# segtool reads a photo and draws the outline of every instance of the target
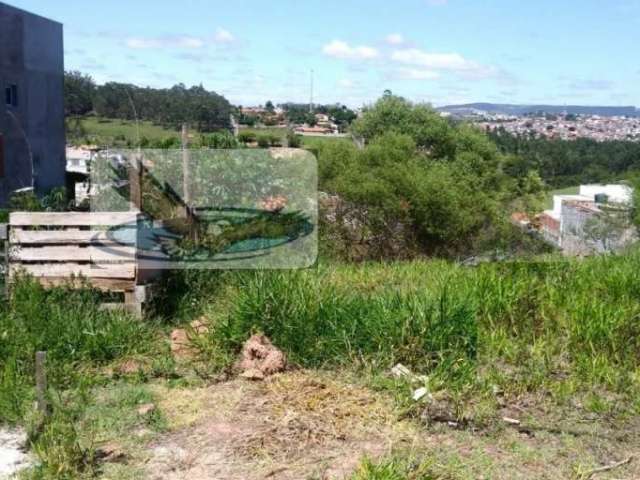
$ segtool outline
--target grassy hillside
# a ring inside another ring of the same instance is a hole
[[[36,454],[42,463],[31,478],[96,478],[104,471],[95,448],[113,440],[129,451],[130,464],[106,468],[113,478],[135,478],[144,462],[144,443],[185,427],[175,416],[185,408],[167,404],[170,398],[188,405],[195,394],[192,389],[225,377],[241,345],[253,331],[262,331],[285,351],[294,365],[308,369],[310,378],[318,377],[313,371],[328,371],[395,404],[397,420],[408,419],[420,438],[436,434],[453,444],[476,445],[465,449],[439,449],[421,441],[412,454],[398,452],[386,463],[363,463],[356,479],[397,478],[476,478],[486,472],[552,462],[555,474],[566,479],[604,462],[601,448],[627,454],[640,436],[640,427],[635,420],[640,412],[640,301],[640,252],[576,261],[550,257],[535,262],[493,263],[470,268],[444,261],[422,261],[357,265],[321,264],[316,269],[288,272],[173,272],[156,299],[157,311],[141,324],[120,313],[98,311],[99,296],[89,293],[45,292],[29,282],[21,284],[0,310],[0,422],[30,425]],[[44,425],[33,419],[33,353],[44,348],[49,352],[50,395],[54,414]],[[170,354],[167,340],[172,326],[198,319],[209,324],[209,332],[192,338],[198,353],[190,363],[178,363]],[[536,447],[515,431],[505,430],[502,418],[516,416],[547,442]],[[583,438],[569,433],[585,417],[596,431],[616,425],[618,434],[604,440],[587,432]],[[389,369],[399,361],[413,371],[416,377],[389,378]],[[495,456],[482,450],[494,443],[512,442],[512,449]],[[148,401],[157,404],[152,414],[141,416],[135,410]],[[338,387],[342,392],[335,402],[348,402],[353,386]],[[429,394],[418,402],[411,399],[414,390],[423,386]],[[430,476],[408,476],[420,464]],[[300,379],[302,389],[308,389],[310,380]],[[142,443],[133,432],[145,430]],[[523,478],[540,478],[531,471]],[[290,396],[275,403],[292,401]]]

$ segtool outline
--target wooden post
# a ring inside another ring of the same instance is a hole
[[[9,297],[9,285],[10,281],[9,266],[9,257],[10,253],[9,244],[9,224],[0,224],[0,240],[3,245],[2,259],[2,263],[4,267],[5,276],[4,281],[4,293],[5,297]]]
[[[182,134],[181,138],[182,142],[182,157],[183,179],[183,200],[187,207],[187,209],[190,209],[192,200],[191,195],[191,181],[188,142],[188,128],[186,124],[182,124]]]
[[[47,389],[46,366],[46,352],[42,351],[38,351],[35,355],[35,368],[36,392],[37,410],[44,416],[46,416],[48,412],[46,395]]]
[[[129,175],[130,197],[130,210],[141,211],[142,203],[141,178],[141,161],[138,155],[135,155],[129,166]]]

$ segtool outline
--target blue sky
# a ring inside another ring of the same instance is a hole
[[[92,74],[99,83],[112,80],[155,86],[169,86],[178,82],[203,85],[222,94],[236,104],[255,105],[271,100],[309,102],[310,70],[314,69],[316,102],[342,102],[355,107],[374,101],[387,88],[410,99],[439,105],[475,101],[522,103],[640,105],[640,0],[341,0],[302,1],[298,0],[167,1],[163,0],[96,1],[8,0],[13,5],[55,19],[65,25],[65,67]]]

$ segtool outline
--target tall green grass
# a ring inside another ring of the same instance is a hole
[[[99,307],[100,300],[97,293],[86,290],[74,290],[60,289],[46,290],[33,281],[24,278],[13,287],[10,297],[0,305],[0,423],[21,421],[33,396],[35,352],[40,350],[47,351],[47,375],[50,386],[54,389],[66,389],[76,385],[88,376],[93,377],[95,369],[123,356],[147,352],[151,349],[155,333],[152,325],[135,321],[125,313],[101,311]]]
[[[307,272],[289,273],[258,273],[241,282],[239,288],[241,292],[232,315],[216,329],[216,335],[222,335],[228,345],[237,348],[246,338],[247,332],[261,330],[286,349],[294,362],[307,367],[330,365],[348,365],[365,358],[381,366],[395,361],[418,367],[430,369],[446,364],[475,359],[477,352],[477,324],[472,303],[449,290],[431,291],[425,290],[419,295],[397,291],[366,293],[358,293],[343,289],[325,280],[323,273]]]
[[[228,287],[227,304],[231,306],[227,313],[216,312],[215,326],[211,334],[217,344],[235,352],[251,332],[262,331],[288,353],[293,362],[306,367],[319,367],[361,364],[380,370],[401,362],[420,372],[433,375],[447,382],[498,382],[503,388],[527,390],[549,387],[549,383],[568,378],[583,388],[600,387],[626,393],[640,390],[640,255],[637,251],[621,256],[596,257],[584,260],[548,259],[537,262],[492,263],[472,269],[441,261],[353,265],[322,265],[316,270],[289,272],[259,272],[238,275],[233,287]]]

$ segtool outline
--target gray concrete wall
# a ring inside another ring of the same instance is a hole
[[[63,33],[61,24],[15,8],[0,2],[0,133],[4,135],[5,153],[4,177],[0,179],[0,204],[5,204],[12,190],[33,185],[38,193],[42,194],[54,187],[65,185],[65,145],[63,88],[64,74],[63,47]],[[18,107],[5,106],[5,87],[12,84],[18,85]]]

